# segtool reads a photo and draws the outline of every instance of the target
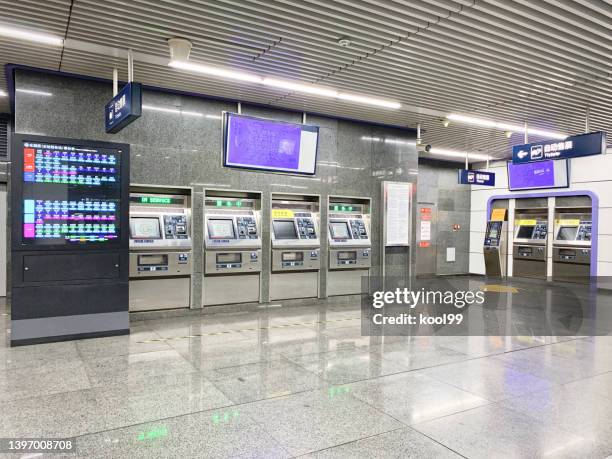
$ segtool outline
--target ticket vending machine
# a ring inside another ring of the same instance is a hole
[[[270,289],[270,300],[274,300],[319,297],[320,251],[319,208],[320,200],[318,196],[304,196],[273,194],[271,209],[271,243],[272,247]]]
[[[591,265],[592,221],[591,208],[557,208],[555,212],[553,251],[553,280],[571,282],[588,283],[590,279]]]
[[[190,298],[192,267],[191,207],[191,190],[172,190],[175,194],[155,192],[137,192],[138,188],[133,188],[130,194],[130,239],[129,302],[131,311],[159,310],[190,307]]]
[[[517,209],[515,212],[516,217],[515,222],[515,229],[513,243],[513,276],[522,277],[545,279],[547,278],[547,251],[548,229],[548,209],[532,209],[521,211]]]
[[[358,198],[336,197],[330,196],[328,208],[328,231],[329,258],[327,278],[327,296],[358,294],[365,293],[362,284],[362,278],[370,273],[372,251],[370,234],[371,222],[371,200],[366,198]]]
[[[507,242],[506,238],[507,228],[507,222],[500,219],[488,221],[486,229],[483,249],[486,275],[492,277],[505,277],[507,273]]]
[[[204,259],[203,306],[239,303],[260,302],[260,278],[262,262],[261,249],[262,244],[261,233],[261,195],[257,193],[222,191],[206,191],[204,210]]]

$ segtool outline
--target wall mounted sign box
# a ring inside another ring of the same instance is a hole
[[[490,172],[470,170],[458,170],[458,183],[468,185],[495,186],[495,174]]]
[[[401,182],[388,182],[386,181],[382,183],[383,189],[383,212],[384,210],[383,220],[385,235],[384,245],[388,247],[391,246],[410,246],[411,228],[411,216],[412,184]]]
[[[11,326],[11,345],[17,345],[129,333],[128,300],[128,240],[129,145],[94,141],[15,134],[13,138],[11,181]]]
[[[606,152],[606,133],[602,132],[589,133],[567,137],[565,140],[556,140],[513,146],[513,163],[516,164],[558,159],[565,159],[602,154]]]
[[[319,127],[315,126],[283,122],[230,113],[224,113],[224,165],[229,167],[307,175],[314,175],[316,171],[316,164]]]
[[[552,188],[565,188],[569,187],[569,164],[568,160],[564,160],[554,161],[550,160],[523,164],[515,164],[511,162],[507,162],[508,178],[508,186],[510,191],[528,190]]]
[[[105,106],[105,127],[106,133],[116,133],[120,131],[126,126],[141,116],[142,112],[142,91],[141,84],[132,82],[125,85]]]

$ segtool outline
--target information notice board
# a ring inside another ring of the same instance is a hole
[[[412,184],[401,182],[383,182],[384,218],[383,222],[385,234],[385,246],[410,246]]]

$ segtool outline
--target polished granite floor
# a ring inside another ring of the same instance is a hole
[[[5,331],[10,316],[0,308],[0,437],[76,437],[78,457],[91,458],[250,457],[366,458],[447,457],[490,458],[517,457],[605,457],[612,454],[612,336],[582,337],[502,336],[362,337],[359,304],[336,304],[327,306],[271,307],[252,312],[132,321],[132,335],[12,348],[6,348]]]

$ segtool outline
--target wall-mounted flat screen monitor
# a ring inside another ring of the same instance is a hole
[[[347,222],[330,222],[329,227],[330,227],[331,235],[333,239],[351,239],[349,228]]]
[[[517,238],[520,239],[531,239],[533,234],[534,228],[536,227],[532,226],[529,226],[524,225],[520,226],[518,231],[517,234]]]
[[[562,226],[559,230],[557,239],[560,240],[565,240],[572,241],[576,239],[577,232],[578,228],[577,226]]]
[[[232,219],[214,219],[212,218],[208,220],[207,228],[208,226],[208,234],[210,239],[234,239],[236,238]]]
[[[120,236],[121,184],[120,178],[122,150],[111,148],[96,148],[94,142],[85,145],[55,144],[24,140],[21,144],[23,161],[20,184],[21,188],[20,217],[22,221],[21,236],[21,244],[27,246],[91,246],[101,244],[118,243]]]
[[[550,160],[520,164],[514,164],[510,162],[507,164],[508,178],[509,191],[527,190],[551,188],[567,188],[569,185],[569,167],[568,160]]]
[[[153,217],[130,217],[130,231],[132,239],[161,239],[161,231],[159,218]]]
[[[275,239],[279,240],[284,239],[298,239],[298,237],[294,222],[293,220],[273,220],[273,228]]]
[[[319,127],[315,126],[284,122],[230,113],[226,113],[224,119],[224,166],[296,174],[314,175],[316,171],[316,163]]]

